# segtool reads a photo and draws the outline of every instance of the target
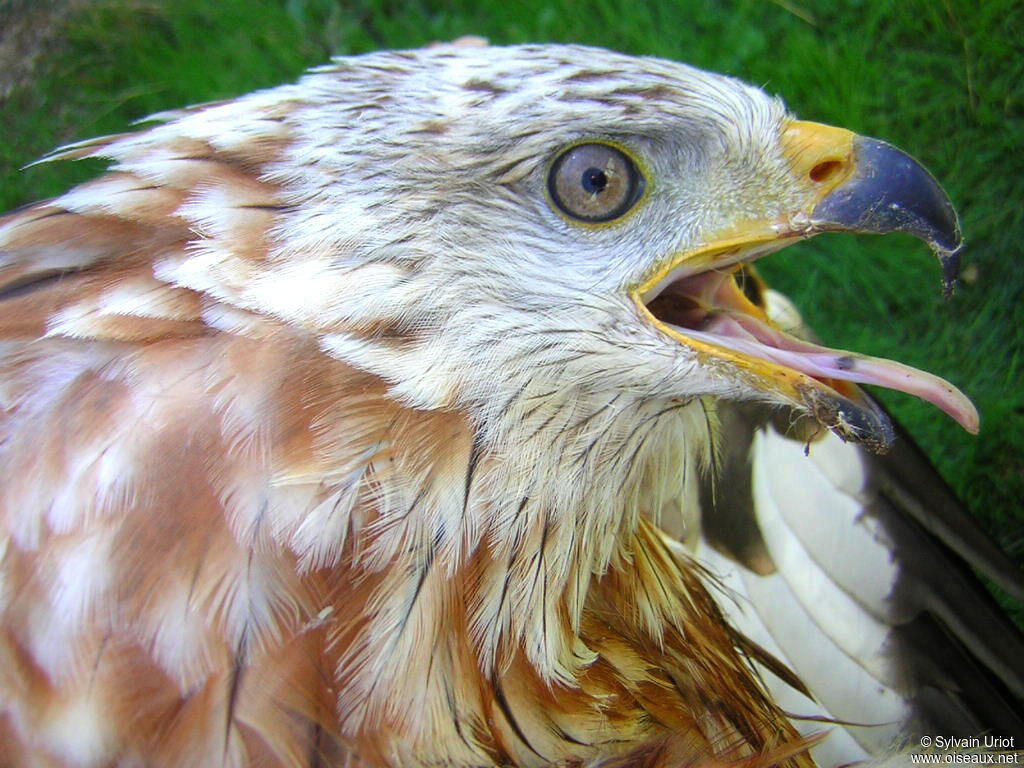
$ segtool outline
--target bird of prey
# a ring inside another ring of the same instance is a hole
[[[933,247],[952,286],[961,248],[956,214],[935,179],[901,150],[841,129],[798,120],[761,90],[681,64],[576,46],[451,47],[340,58],[289,85],[157,116],[153,127],[67,146],[50,159],[106,158],[112,165],[102,177],[0,219],[0,475],[0,764],[58,766],[672,766],[684,764],[811,765],[812,731],[836,730],[822,763],[899,747],[936,702],[989,728],[950,663],[978,658],[996,698],[1018,681],[1020,639],[1007,624],[991,632],[958,611],[975,586],[945,554],[905,555],[907,519],[882,513],[871,455],[894,442],[890,420],[856,385],[875,384],[917,394],[975,432],[978,414],[951,384],[897,363],[827,348],[790,328],[785,301],[760,281],[750,262],[822,231],[911,232]],[[811,637],[797,610],[817,598],[835,609],[821,633],[833,656],[790,642]],[[881,559],[818,558],[835,545],[894,544]],[[763,586],[790,579],[788,602]],[[841,677],[839,657],[862,677]]]

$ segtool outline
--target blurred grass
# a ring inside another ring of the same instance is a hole
[[[305,68],[336,54],[358,53],[384,47],[413,47],[470,34],[487,35],[496,44],[536,41],[577,42],[672,58],[742,78],[784,96],[793,111],[805,118],[830,122],[892,142],[922,160],[944,184],[961,213],[969,248],[966,262],[973,277],[948,304],[940,299],[940,272],[923,246],[910,238],[830,236],[790,249],[761,264],[768,280],[792,296],[828,344],[901,360],[947,377],[973,397],[983,416],[980,437],[969,436],[931,407],[891,392],[879,395],[922,445],[973,512],[1019,563],[1024,560],[1024,390],[1020,384],[1024,335],[1024,282],[1021,241],[1024,193],[1024,7],[1018,0],[935,0],[820,2],[805,0],[657,0],[629,5],[608,0],[483,0],[444,2],[377,0],[246,0],[150,2],[143,0],[0,0],[0,40],[17,26],[23,46],[6,52],[19,66],[6,66],[0,49],[0,127],[0,210],[54,194],[97,172],[89,163],[20,167],[64,142],[127,129],[132,121],[159,110],[236,95],[293,79]]]

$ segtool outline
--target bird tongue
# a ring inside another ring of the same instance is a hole
[[[833,379],[880,386],[912,394],[942,409],[968,431],[976,434],[978,430],[978,414],[969,399],[955,387],[941,378],[898,362],[831,349],[799,340],[766,325],[751,316],[720,314],[711,318],[703,330],[679,329],[692,338],[785,366],[819,380]]]
[[[845,381],[860,384],[871,384],[908,393],[935,405],[953,418],[968,432],[978,433],[979,415],[970,400],[953,385],[939,377],[897,362],[824,347],[790,336],[774,325],[757,307],[748,301],[730,274],[706,273],[680,281],[672,292],[677,298],[684,293],[691,309],[672,318],[669,323],[684,321],[685,327],[675,326],[679,332],[696,340],[722,347],[759,359],[766,360],[803,373],[835,388],[832,382]]]

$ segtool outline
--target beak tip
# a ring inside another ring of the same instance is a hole
[[[891,421],[885,412],[870,399],[864,398],[858,403],[840,395],[828,396],[819,391],[810,390],[805,393],[805,401],[814,417],[844,441],[858,443],[873,453],[882,454],[887,453],[896,437]]]
[[[944,293],[947,298],[951,295],[956,282],[963,245],[960,223],[953,205],[935,178],[911,156],[884,142],[858,135],[853,142],[854,174],[817,204],[812,214],[812,223],[821,230],[841,230],[868,233],[906,232],[925,241],[937,256],[943,268]]]
[[[952,296],[956,286],[960,268],[961,257],[964,247],[962,239],[955,249],[950,252],[935,245],[932,246],[940,261],[943,271],[943,284],[944,288],[943,293],[944,299],[948,301]]]

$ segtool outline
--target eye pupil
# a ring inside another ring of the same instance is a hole
[[[626,214],[642,197],[645,181],[631,158],[619,148],[599,141],[572,146],[561,153],[553,162],[548,176],[548,190],[550,202],[569,218],[586,223],[599,223],[610,222]]]
[[[591,194],[598,194],[604,191],[608,185],[608,178],[605,172],[597,168],[590,168],[583,172],[581,183],[584,189]]]

